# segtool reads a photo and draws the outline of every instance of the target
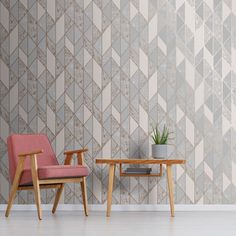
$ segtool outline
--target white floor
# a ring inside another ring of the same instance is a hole
[[[43,235],[72,236],[76,235],[83,236],[140,236],[156,235],[161,236],[187,236],[236,236],[236,212],[176,212],[175,218],[171,218],[168,212],[112,212],[112,216],[110,218],[106,218],[104,212],[90,212],[89,217],[84,217],[82,212],[68,211],[58,211],[54,216],[48,211],[43,211],[43,221],[38,221],[36,213],[31,211],[25,212],[13,211],[9,218],[5,218],[3,212],[0,212],[0,236],[22,236],[20,235],[28,236],[39,236]]]

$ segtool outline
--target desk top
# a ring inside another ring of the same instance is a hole
[[[96,163],[99,164],[164,164],[168,165],[175,164],[185,164],[186,162],[186,160],[180,159],[96,159]]]

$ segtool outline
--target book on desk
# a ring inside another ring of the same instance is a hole
[[[127,169],[126,167],[125,174],[150,174],[152,170],[152,168],[135,167],[134,167],[128,167]]]

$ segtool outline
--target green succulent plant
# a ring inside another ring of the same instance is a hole
[[[168,144],[167,143],[170,138],[169,137],[171,133],[168,128],[167,128],[165,124],[163,128],[161,131],[158,128],[158,126],[152,127],[153,131],[151,135],[151,136],[153,140],[154,144],[159,145],[157,144],[162,145]]]

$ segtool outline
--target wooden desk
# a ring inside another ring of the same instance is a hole
[[[114,178],[115,168],[117,164],[120,166],[120,176],[142,177],[147,177],[162,176],[162,164],[166,165],[167,177],[169,196],[170,208],[171,212],[171,216],[174,217],[174,203],[173,188],[172,169],[172,165],[177,164],[185,164],[186,162],[185,160],[177,159],[125,159],[96,159],[96,163],[99,164],[108,164],[109,166],[109,179],[108,183],[107,202],[107,209],[106,214],[108,218],[110,216],[112,200],[112,195]],[[160,166],[160,172],[155,174],[149,173],[151,174],[131,174],[123,173],[122,170],[122,164],[159,164]]]

